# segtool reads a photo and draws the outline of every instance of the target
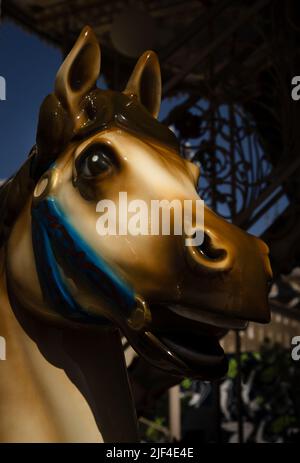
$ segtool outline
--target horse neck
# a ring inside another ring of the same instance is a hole
[[[31,416],[29,407],[40,411],[37,415],[38,424],[32,435],[37,439],[41,429],[44,431],[40,441],[66,441],[65,435],[74,435],[74,423],[81,423],[80,440],[99,441],[99,429],[105,440],[119,442],[137,441],[138,437],[135,411],[127,374],[119,331],[113,327],[105,329],[81,326],[56,325],[48,320],[41,320],[14,301],[13,310],[10,305],[5,284],[6,276],[6,269],[2,259],[3,270],[0,317],[7,342],[7,360],[0,364],[5,373],[0,375],[0,383],[2,378],[6,378],[5,384],[0,384],[0,396],[5,402],[14,404],[14,412],[9,409],[5,415],[13,417],[18,424],[20,410],[24,411],[24,416]],[[60,415],[68,404],[72,423],[65,426],[66,416],[62,416],[57,426],[56,415]],[[23,390],[29,390],[33,400],[24,402]],[[15,253],[18,244],[15,240],[12,247],[7,247],[8,254],[13,249]],[[19,400],[6,400],[13,393]],[[15,259],[22,258],[16,253]],[[99,428],[95,427],[94,418]],[[115,422],[117,416],[119,427]],[[0,441],[2,439],[0,427]]]
[[[0,258],[1,273],[0,278],[0,335],[6,340],[6,360],[0,361],[0,442],[102,442],[101,436],[87,402],[62,369],[54,366],[56,357],[60,357],[60,363],[66,366],[69,360],[63,359],[63,350],[59,347],[61,343],[61,331],[47,328],[42,323],[34,321],[25,313],[15,313],[10,304],[7,293],[6,282],[6,274],[4,262],[4,253],[2,250]],[[47,344],[57,347],[55,352],[47,347]],[[69,367],[76,377],[75,366]],[[40,335],[35,334],[40,330]],[[43,337],[45,342],[40,342]],[[40,349],[36,343],[40,344]],[[44,350],[43,355],[40,350]]]
[[[33,343],[30,340],[15,318],[8,299],[6,287],[6,276],[3,267],[3,254],[1,260],[2,266],[0,296],[0,335],[5,339],[6,347],[6,360],[0,361],[0,408],[1,412],[0,421],[0,442],[13,442],[19,439],[23,442],[27,440],[31,441],[33,437],[33,432],[37,432],[36,436],[37,440],[46,441],[55,439],[55,429],[51,427],[49,422],[47,422],[47,408],[43,403],[40,391],[39,375],[37,373],[38,356],[36,354]],[[31,410],[38,411],[32,424],[32,434],[26,431],[25,420],[30,416]],[[44,427],[44,432],[38,431]]]
[[[9,338],[12,340],[20,339],[23,333],[23,331],[20,327],[15,318],[12,311],[7,292],[6,282],[5,259],[5,250],[2,248],[0,251],[0,335],[4,338],[7,344]],[[21,346],[14,343],[9,343],[9,350],[13,353],[14,357],[20,355],[22,351]]]

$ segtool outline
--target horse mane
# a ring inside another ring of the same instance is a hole
[[[35,182],[31,175],[31,168],[34,150],[31,150],[29,157],[17,172],[17,173],[3,183],[0,188],[0,215],[1,219],[0,226],[0,248],[4,245],[9,235],[11,228],[24,206],[30,194],[33,190]]]

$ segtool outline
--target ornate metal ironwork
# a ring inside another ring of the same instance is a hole
[[[202,199],[225,217],[230,219],[246,208],[253,200],[257,198],[266,185],[266,179],[272,170],[272,166],[266,156],[258,139],[255,122],[249,118],[241,106],[233,103],[216,106],[205,100],[200,100],[190,111],[183,115],[183,123],[177,120],[175,124],[175,130],[184,135],[181,139],[181,147],[183,156],[201,166],[201,177],[199,188]],[[195,138],[197,126],[199,132]]]

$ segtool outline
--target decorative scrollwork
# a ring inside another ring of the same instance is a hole
[[[200,100],[193,108],[182,114],[181,119],[176,121],[174,128],[181,140],[181,150],[184,157],[201,166],[201,175],[199,187],[199,193],[206,203],[226,218],[231,219],[249,205],[251,201],[257,198],[266,185],[265,180],[272,170],[272,166],[264,153],[257,136],[255,124],[239,105],[231,103],[217,106],[209,103],[205,100]]]

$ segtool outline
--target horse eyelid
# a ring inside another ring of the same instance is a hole
[[[98,150],[103,150],[103,153],[107,159],[111,162],[112,165],[118,165],[119,163],[119,157],[115,149],[110,145],[106,143],[97,142],[91,144],[86,147],[79,153],[75,156],[75,160],[74,161],[75,165],[75,169],[77,172],[77,167],[90,155],[95,154]]]

